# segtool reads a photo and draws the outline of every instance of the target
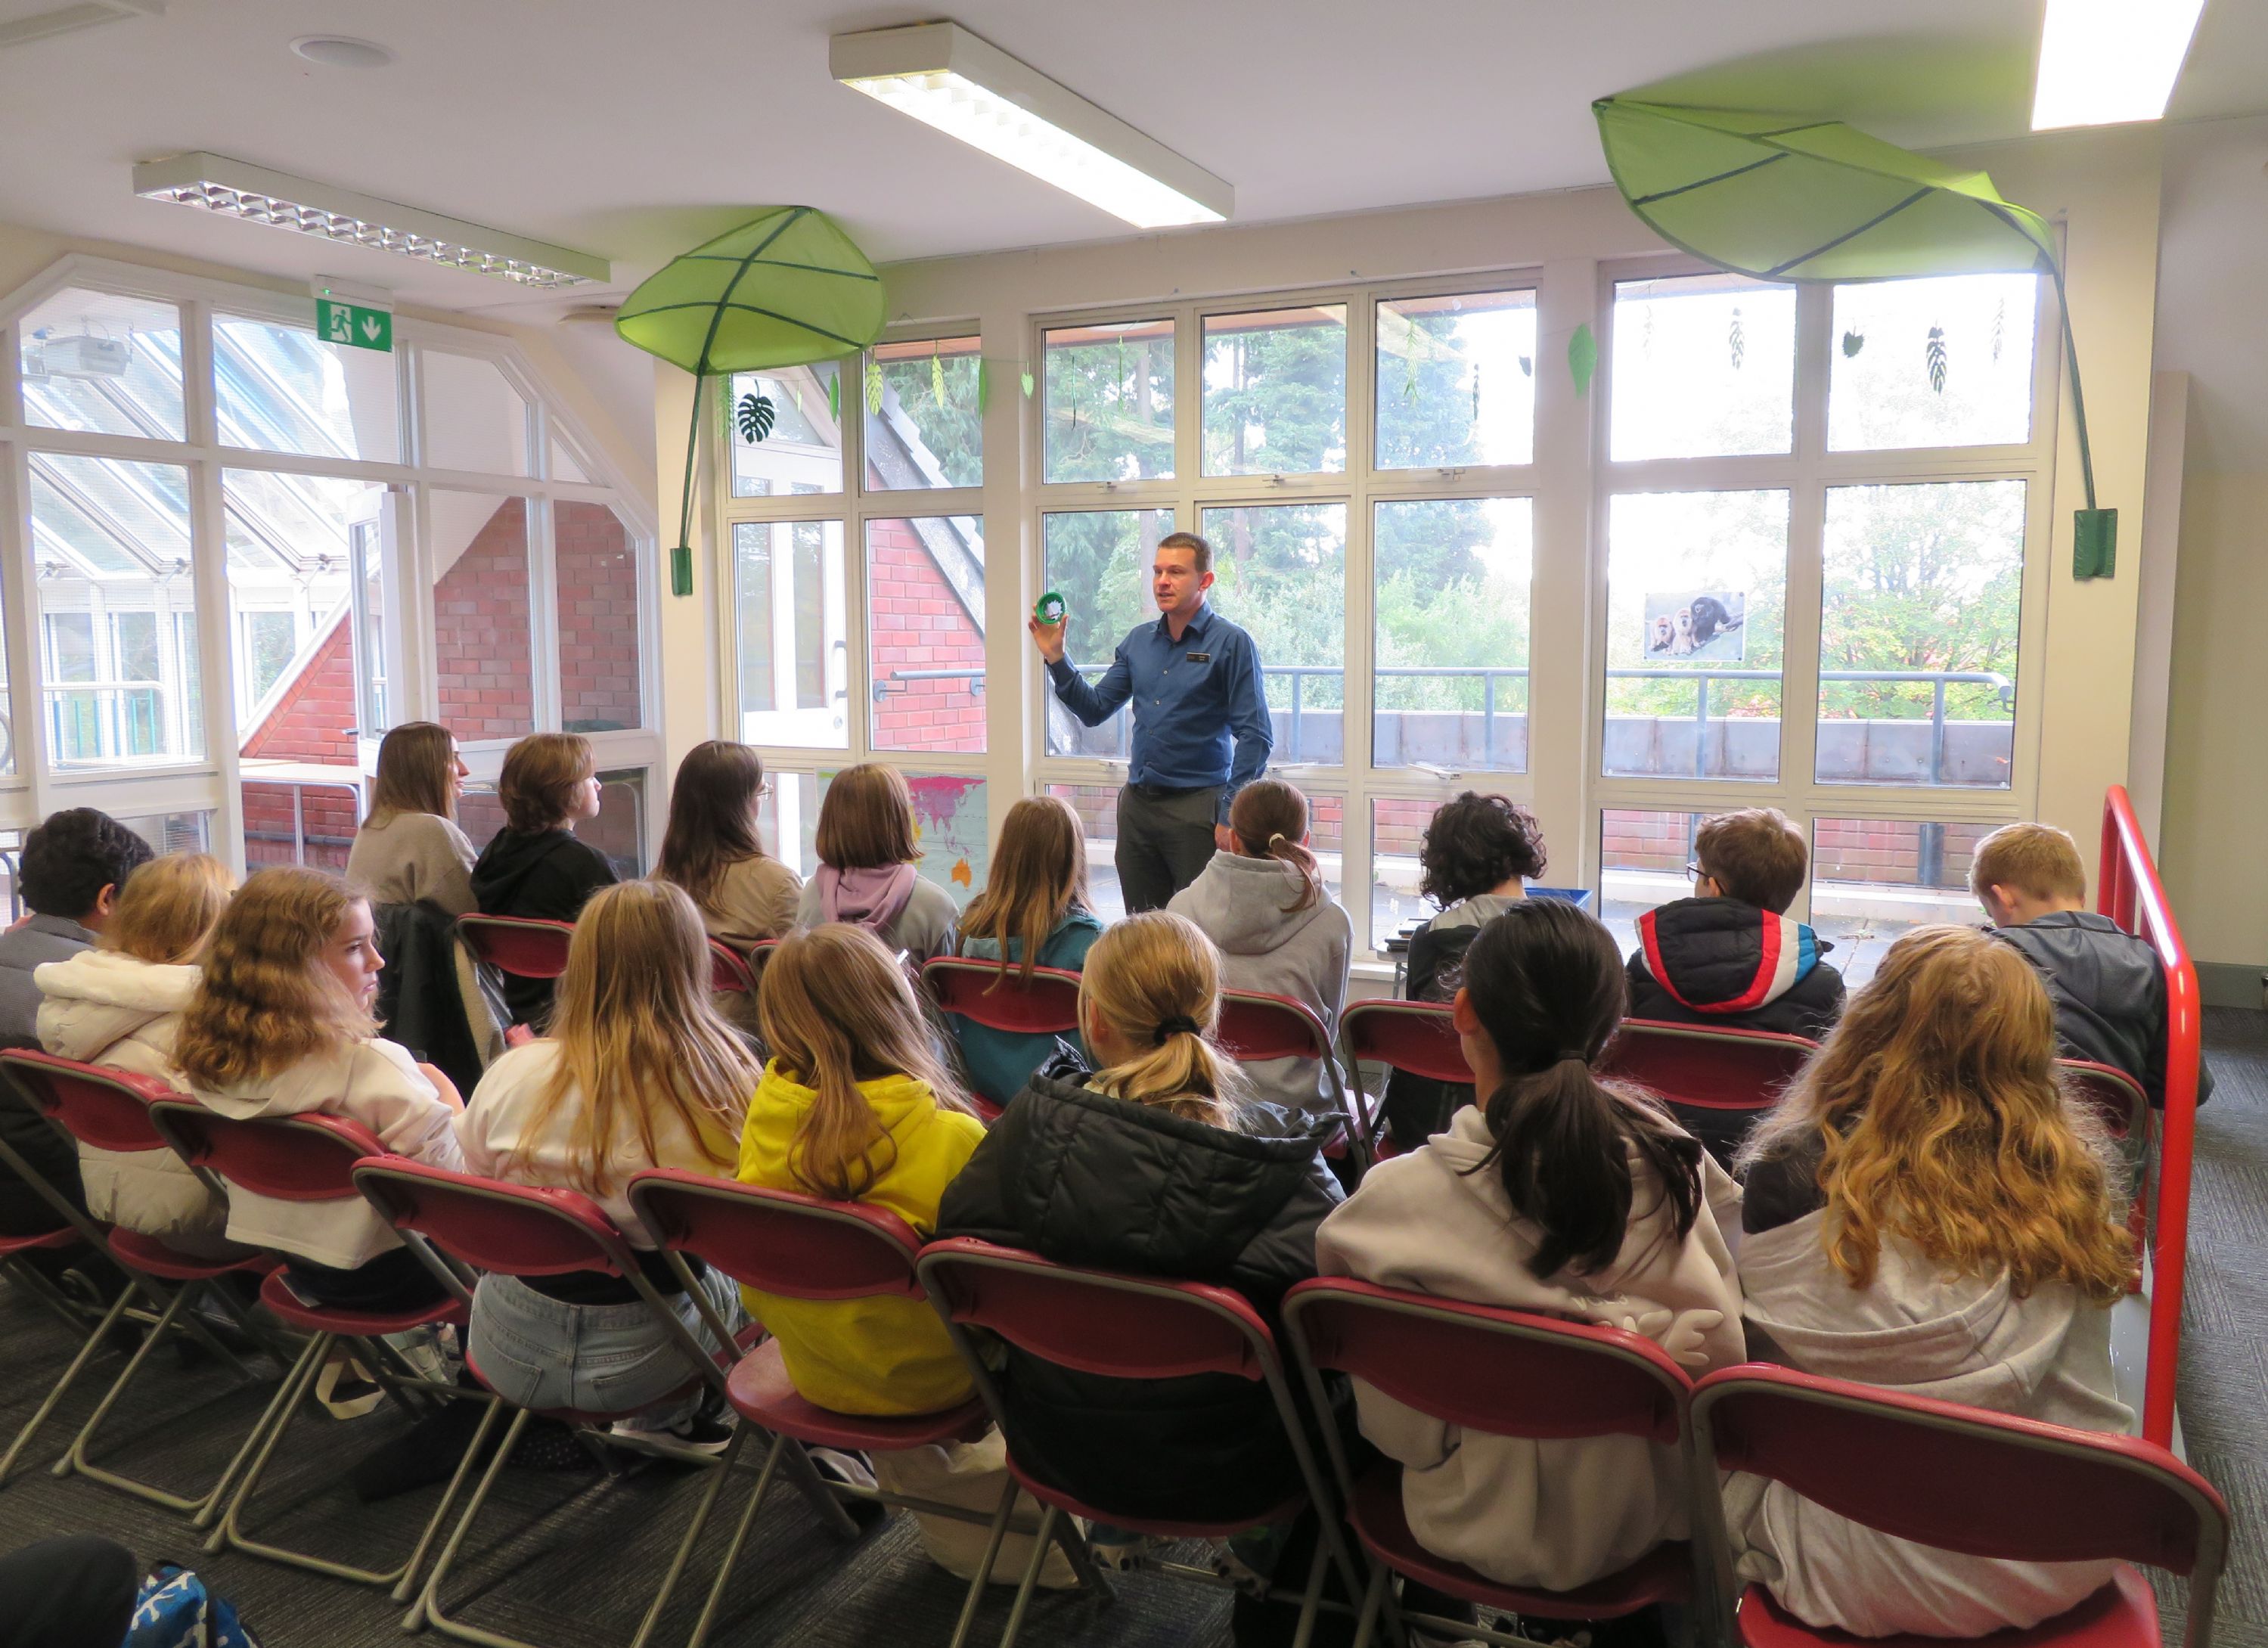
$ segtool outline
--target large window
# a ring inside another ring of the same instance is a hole
[[[312,300],[191,283],[119,264],[74,257],[10,309],[23,418],[0,441],[23,449],[21,511],[0,526],[11,570],[4,597],[29,600],[28,647],[0,659],[0,832],[18,828],[63,805],[98,805],[172,846],[202,843],[250,863],[342,864],[361,813],[376,743],[389,725],[420,717],[450,724],[479,778],[491,777],[510,738],[561,725],[592,733],[611,775],[609,829],[632,863],[651,835],[646,776],[659,756],[646,681],[650,534],[588,457],[592,444],[557,413],[512,349],[491,336],[402,319],[391,352],[338,347],[314,335]],[[220,756],[232,747],[240,784],[224,785]]]

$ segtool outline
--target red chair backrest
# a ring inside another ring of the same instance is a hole
[[[2201,1565],[2217,1569],[2225,1536],[2227,1508],[2212,1486],[2164,1449],[2137,1438],[2078,1430],[1757,1364],[1712,1373],[1697,1386],[1692,1413],[1697,1436],[1719,1467],[1779,1481],[1827,1510],[1901,1539],[1983,1557],[2029,1563],[2122,1559],[2186,1573]]]
[[[1264,992],[1223,990],[1216,1040],[1225,1050],[1240,1062],[1288,1057],[1324,1058],[1330,1055],[1329,1029],[1310,1006],[1290,997]]]
[[[938,956],[921,967],[921,981],[939,1009],[996,1030],[1030,1034],[1071,1034],[1078,1032],[1079,973],[1036,967],[1028,983],[1022,978],[1020,963]]]
[[[535,979],[556,979],[565,972],[573,923],[496,916],[468,915],[459,918],[458,930],[478,959],[513,976]]]
[[[1665,1445],[1678,1443],[1691,1382],[1682,1368],[1655,1343],[1636,1334],[1506,1309],[1464,1304],[1341,1277],[1300,1283],[1285,1297],[1285,1332],[1314,1367],[1359,1377],[1398,1402],[1453,1424],[1498,1435],[1545,1439],[1626,1435]]]
[[[1415,1075],[1448,1082],[1471,1084],[1475,1078],[1462,1054],[1449,1004],[1384,1000],[1363,1000],[1349,1005],[1341,1018],[1341,1034],[1351,1059],[1384,1063]]]
[[[209,1169],[232,1186],[273,1199],[298,1202],[336,1201],[358,1196],[351,1173],[357,1160],[387,1153],[376,1136],[359,1123],[316,1112],[250,1119],[227,1118],[184,1096],[152,1101],[148,1113],[158,1134],[191,1166]]]
[[[755,976],[747,961],[733,947],[712,937],[708,940],[711,960],[711,990],[714,993],[752,994],[756,987]]]
[[[1609,1044],[1598,1067],[1602,1075],[1634,1082],[1673,1101],[1711,1109],[1752,1111],[1768,1107],[1817,1047],[1803,1037],[1761,1030],[1626,1019]]]
[[[1275,1359],[1273,1335],[1250,1304],[1232,1290],[1210,1284],[1138,1277],[1058,1265],[1035,1254],[968,1239],[952,1239],[932,1243],[922,1251],[918,1272],[931,1297],[957,1324],[983,1327],[1042,1360],[1089,1373],[1147,1380],[1213,1372],[1263,1380]]]
[[[24,1049],[0,1051],[0,1065],[37,1110],[62,1125],[77,1141],[104,1150],[126,1153],[168,1148],[151,1122],[148,1107],[154,1100],[182,1096],[158,1079]]]
[[[573,1190],[515,1186],[396,1158],[364,1159],[353,1169],[353,1181],[362,1195],[397,1230],[416,1232],[443,1251],[480,1269],[519,1276],[590,1270],[622,1276],[637,1263],[623,1238],[593,1200]]]
[[[647,1230],[662,1247],[692,1254],[738,1281],[764,1292],[799,1299],[838,1300],[875,1297],[924,1298],[915,1268],[922,1239],[902,1218],[885,1209],[740,1184],[677,1170],[653,1169],[637,1173],[630,1180],[630,1198]]]
[[[2146,1090],[2124,1070],[2095,1062],[2062,1059],[2057,1061],[2059,1071],[2074,1094],[2095,1106],[2116,1136],[2124,1138],[2146,1130],[2149,1103]]]

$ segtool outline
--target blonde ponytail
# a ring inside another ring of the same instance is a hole
[[[1099,1017],[1118,1041],[1145,1050],[1096,1074],[1090,1085],[1110,1096],[1160,1108],[1178,1116],[1233,1129],[1252,1091],[1241,1070],[1211,1039],[1219,1019],[1220,989],[1218,952],[1200,930],[1181,916],[1155,910],[1130,917],[1108,930],[1086,954],[1081,982],[1082,1010]]]

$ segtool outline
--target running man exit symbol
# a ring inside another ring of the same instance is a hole
[[[318,335],[327,342],[390,352],[392,316],[388,311],[320,298],[316,298]]]

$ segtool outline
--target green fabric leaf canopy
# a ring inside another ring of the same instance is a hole
[[[617,315],[616,330],[627,342],[696,375],[679,541],[672,554],[672,592],[688,596],[692,589],[689,526],[703,379],[711,375],[806,364],[858,352],[879,339],[887,320],[880,276],[849,236],[826,215],[809,206],[782,206],[674,260],[633,291]]]
[[[1677,106],[1610,96],[1593,105],[1610,173],[1631,210],[1666,239],[1721,269],[1776,282],[1853,282],[1974,273],[2037,271],[2054,279],[2061,299],[2063,279],[2051,230],[2036,212],[2002,198],[1985,173],[1958,169],[1876,139],[1843,123],[1786,114]],[[2066,304],[2059,303],[2089,516],[2097,513],[2076,352]]]

